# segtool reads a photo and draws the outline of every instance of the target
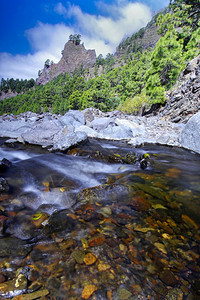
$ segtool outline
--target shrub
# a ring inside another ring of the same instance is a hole
[[[118,106],[118,110],[119,110],[127,114],[138,114],[141,110],[143,106],[145,106],[149,107],[150,105],[149,101],[145,93],[141,93],[140,95],[137,95],[133,98],[127,98],[124,103],[122,103]]]

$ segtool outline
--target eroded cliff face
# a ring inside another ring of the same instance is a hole
[[[142,36],[138,36],[135,40],[132,40],[132,37],[126,39],[125,42],[120,43],[120,44],[116,49],[115,57],[118,58],[122,57],[124,55],[130,54],[134,52],[134,46],[137,45],[137,49],[141,48],[142,53],[143,52],[147,50],[149,48],[154,48],[159,39],[160,39],[161,35],[158,34],[157,29],[158,29],[155,23],[154,21],[154,23],[147,25],[147,26],[144,30],[144,34],[143,32]]]
[[[166,96],[167,100],[167,104],[163,109],[162,114],[168,117],[171,121],[176,122],[182,122],[186,123],[192,115],[200,111],[200,54],[195,59],[191,60],[183,71],[180,75],[178,80],[172,91],[168,92]]]
[[[65,45],[62,56],[61,60],[56,64],[53,64],[49,66],[45,66],[41,74],[36,81],[37,84],[43,84],[43,85],[50,81],[54,78],[58,76],[59,74],[67,72],[67,73],[72,74],[75,70],[76,69],[81,67],[81,65],[84,69],[93,67],[95,65],[96,61],[96,54],[95,50],[86,50],[83,44],[76,45],[73,41],[68,41]]]

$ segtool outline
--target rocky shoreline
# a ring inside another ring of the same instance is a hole
[[[88,138],[92,138],[114,140],[123,140],[135,147],[137,147],[147,143],[151,143],[165,145],[181,147],[200,153],[200,113],[195,114],[186,124],[182,123],[174,123],[168,120],[168,117],[160,115],[147,117],[125,115],[118,111],[104,113],[99,110],[92,108],[88,108],[83,111],[73,110],[68,111],[64,116],[57,115],[48,113],[40,114],[29,112],[23,113],[17,116],[13,115],[4,115],[0,117],[0,136],[9,139],[5,142],[11,144],[16,142],[37,145],[47,148],[51,151],[66,151],[71,147],[85,141]]]

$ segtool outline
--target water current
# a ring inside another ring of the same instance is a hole
[[[24,145],[6,146],[2,139],[0,150],[0,160],[5,158],[12,162],[12,166],[1,172],[1,176],[7,180],[10,190],[0,194],[0,294],[2,298],[26,299],[17,297],[22,294],[31,294],[33,299],[114,299],[200,299],[200,229],[200,156],[187,150],[150,144],[136,149],[123,142],[101,141],[92,139],[86,143],[65,153],[50,153],[42,148]],[[140,161],[146,152],[149,156],[147,168],[141,169]],[[21,283],[16,284],[22,278]]]

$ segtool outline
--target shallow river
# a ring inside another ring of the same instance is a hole
[[[168,299],[200,299],[200,208],[200,156],[184,149],[174,148],[155,145],[147,145],[141,148],[133,148],[122,142],[97,141],[92,139],[82,146],[72,149],[67,153],[49,153],[42,148],[19,145],[7,148],[1,140],[0,159],[5,158],[12,162],[12,166],[1,172],[1,176],[6,179],[9,185],[9,191],[0,194],[0,298],[29,299]],[[148,153],[147,168],[141,169],[141,161],[145,153]],[[20,298],[21,294],[27,295]]]

